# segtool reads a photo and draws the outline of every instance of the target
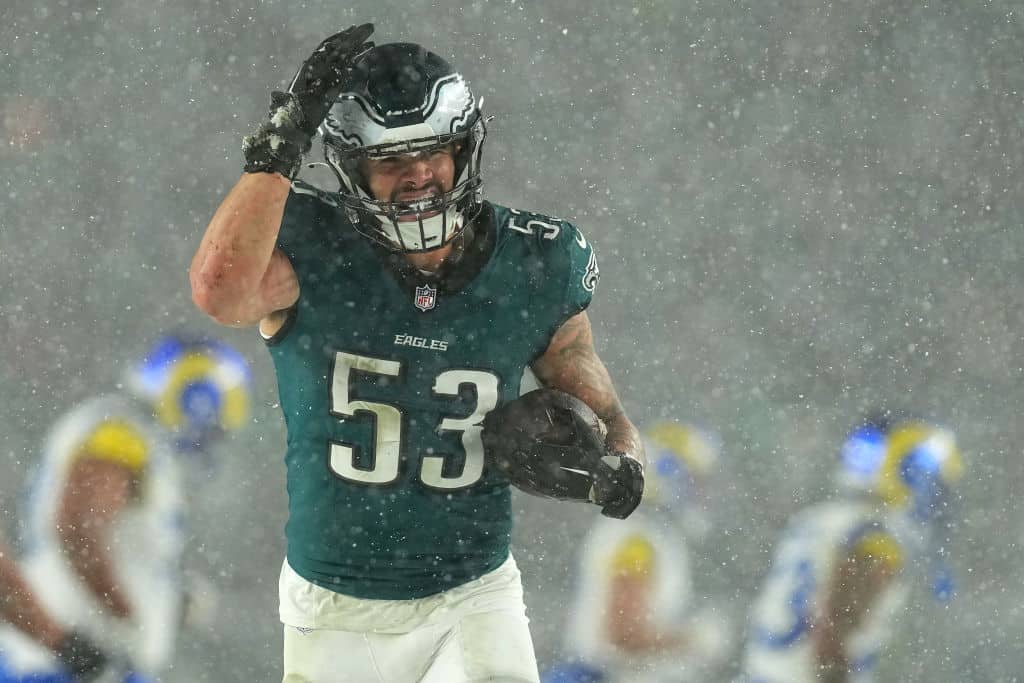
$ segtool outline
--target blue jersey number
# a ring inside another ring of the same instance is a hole
[[[756,627],[755,636],[758,642],[767,647],[777,649],[786,648],[798,639],[808,630],[810,623],[808,611],[810,599],[816,584],[812,566],[810,560],[804,559],[793,565],[786,566],[784,570],[791,573],[792,587],[785,604],[789,618],[789,626],[781,629],[770,629],[762,624]]]

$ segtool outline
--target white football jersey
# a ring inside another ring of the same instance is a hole
[[[761,591],[752,608],[744,660],[744,672],[749,683],[812,683],[817,680],[816,671],[817,665],[809,629],[825,607],[826,595],[836,561],[847,556],[852,543],[868,532],[888,534],[888,520],[867,503],[842,501],[814,505],[799,513],[786,529],[774,554],[772,564]],[[865,683],[872,680],[879,654],[891,631],[895,617],[905,602],[908,588],[902,572],[878,599],[847,645],[847,658],[855,672],[849,679],[853,683]]]
[[[720,655],[720,650],[728,636],[724,622],[708,623],[702,634],[715,636],[709,639],[707,652],[669,653],[642,656],[621,651],[610,641],[605,630],[612,580],[626,563],[642,564],[651,583],[650,618],[656,627],[663,630],[680,630],[693,624],[693,591],[688,551],[681,531],[673,520],[641,507],[625,520],[599,518],[586,536],[581,549],[580,580],[572,607],[565,645],[567,653],[599,668],[606,673],[608,683],[654,683],[701,680],[705,657],[710,660]]]
[[[21,568],[43,604],[58,621],[85,633],[108,651],[125,654],[141,673],[153,675],[169,662],[181,618],[182,596],[181,559],[185,541],[185,514],[179,468],[173,451],[147,411],[127,396],[109,395],[86,401],[59,420],[48,437],[41,460],[30,481],[22,526],[25,545]],[[127,457],[140,474],[135,496],[114,524],[111,551],[120,580],[134,608],[133,624],[102,616],[102,607],[65,558],[56,530],[58,510],[72,463],[84,448],[110,451],[120,463]],[[57,664],[50,652],[13,629],[5,626],[0,629],[0,655],[7,669],[19,675],[57,671]],[[130,434],[130,446],[117,443],[126,440]]]

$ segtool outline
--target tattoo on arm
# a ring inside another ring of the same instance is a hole
[[[568,320],[555,334],[546,352],[534,362],[533,369],[540,381],[546,386],[570,393],[582,400],[595,411],[607,428],[606,443],[611,450],[625,453],[644,462],[643,448],[638,431],[626,415],[606,367],[595,351],[590,323],[585,313],[580,313]]]

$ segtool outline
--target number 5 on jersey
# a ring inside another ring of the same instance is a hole
[[[401,457],[403,421],[401,407],[387,403],[351,399],[350,392],[351,373],[355,371],[399,378],[402,364],[398,361],[337,351],[331,381],[331,411],[333,415],[352,418],[362,411],[374,414],[374,463],[370,469],[355,467],[355,444],[331,441],[329,453],[329,468],[344,480],[370,485],[386,485],[398,480]],[[428,487],[445,490],[461,489],[476,483],[483,474],[484,459],[480,425],[485,415],[498,404],[498,379],[494,374],[477,370],[451,369],[443,372],[434,380],[433,393],[439,396],[459,396],[460,387],[468,383],[475,388],[476,403],[470,415],[463,417],[443,417],[438,427],[438,432],[459,432],[464,453],[464,464],[461,474],[450,476],[443,475],[445,455],[423,454],[418,460],[420,464],[419,479]]]

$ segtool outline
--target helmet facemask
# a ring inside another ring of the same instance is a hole
[[[338,178],[341,203],[356,231],[396,252],[427,252],[448,244],[466,228],[480,210],[481,193],[480,160],[486,128],[480,107],[463,78],[440,58],[412,44],[395,44],[376,47],[361,58],[361,75],[338,98],[321,127],[326,162]],[[446,192],[416,201],[395,201],[373,197],[366,173],[367,160],[406,155],[425,155],[449,145],[455,145],[453,187]],[[410,72],[419,78],[408,78]]]

